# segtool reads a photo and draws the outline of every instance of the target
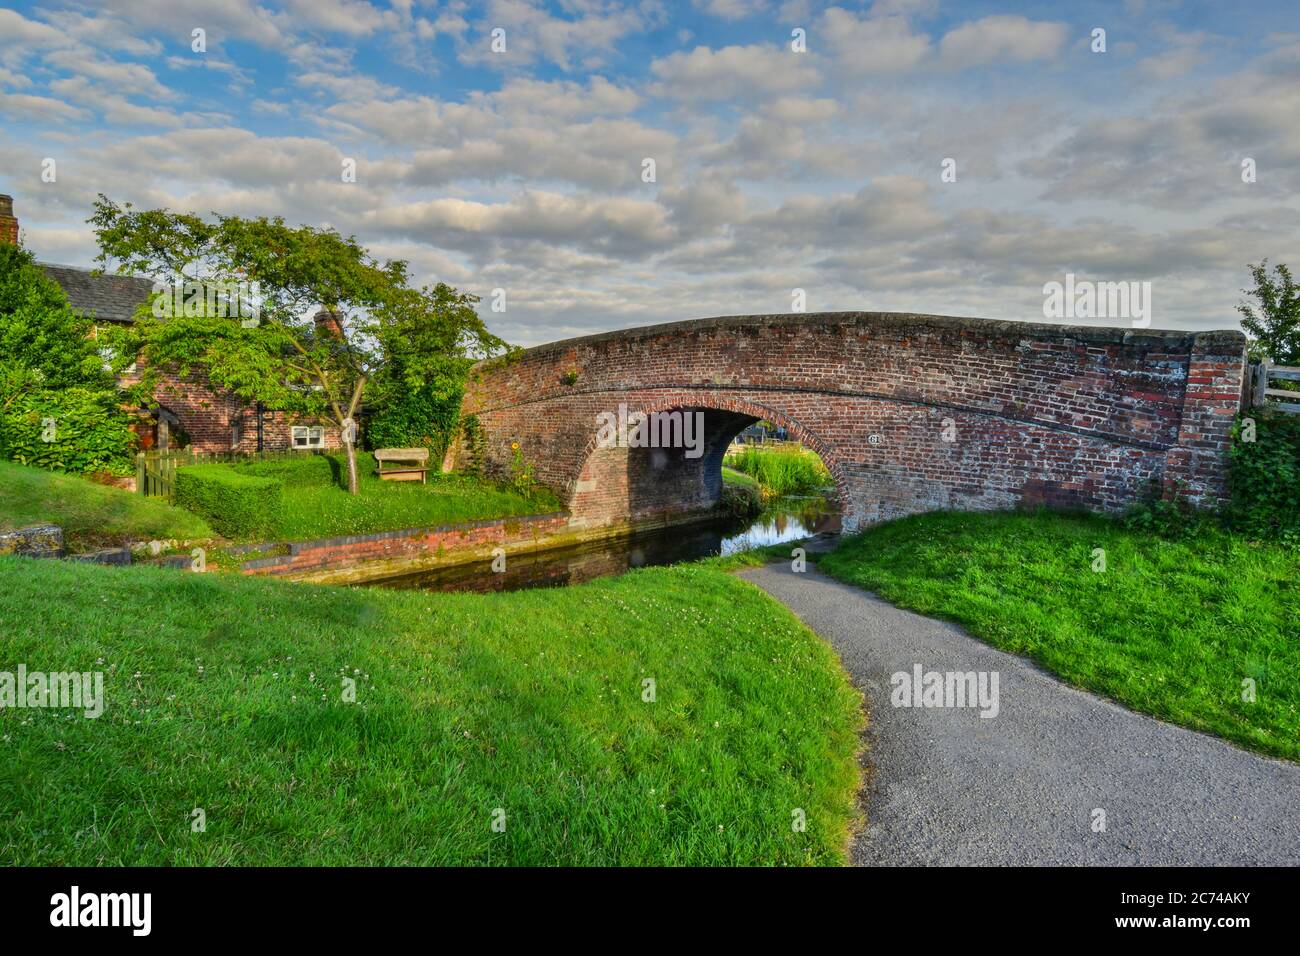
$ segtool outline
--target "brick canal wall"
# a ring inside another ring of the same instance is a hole
[[[508,547],[536,541],[567,529],[568,516],[562,512],[518,518],[495,519],[425,528],[340,537],[288,544],[289,554],[245,561],[240,569],[246,575],[302,576],[320,572],[340,572],[364,566],[376,577],[375,562],[390,563],[393,567],[431,560],[445,553],[472,553],[498,546]]]
[[[603,334],[540,346],[508,361],[483,362],[472,375],[462,410],[479,418],[488,469],[508,474],[515,441],[540,480],[561,493],[578,527],[683,515],[717,500],[718,464],[730,439],[752,420],[767,419],[817,451],[835,477],[847,528],[934,509],[995,509],[1030,503],[1116,512],[1149,494],[1181,497],[1206,505],[1226,494],[1226,455],[1232,418],[1239,406],[1245,366],[1245,337],[1235,330],[1199,333],[1064,326],[873,312],[721,317]],[[699,408],[706,423],[700,458],[678,450],[597,446],[598,414],[618,413],[620,404],[637,413]]]

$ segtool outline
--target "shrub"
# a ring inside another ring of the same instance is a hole
[[[30,389],[11,396],[0,412],[0,456],[22,464],[71,473],[98,471],[119,475],[130,475],[133,470],[130,454],[133,434],[112,390],[75,386],[58,390]]]
[[[198,465],[179,468],[175,479],[175,504],[203,517],[219,534],[232,539],[261,537],[275,534],[280,522],[283,484],[279,479],[247,474],[238,469],[222,465]]]
[[[487,440],[485,432],[476,415],[466,415],[460,422],[463,453],[462,471],[467,475],[478,476],[483,475]]]
[[[1254,536],[1285,541],[1300,546],[1300,417],[1254,409],[1249,415],[1239,417],[1233,431],[1234,440],[1230,453],[1231,524],[1238,530]],[[1254,441],[1243,440],[1249,433],[1248,419],[1254,422]]]
[[[286,487],[303,487],[326,486],[336,483],[336,468],[330,456],[319,454],[300,454],[279,459],[253,460],[236,463],[239,473],[251,476],[277,479]]]
[[[755,518],[763,512],[763,504],[760,492],[757,486],[724,482],[722,487],[718,505],[719,510],[730,518],[747,520]]]
[[[1120,523],[1127,529],[1169,539],[1186,539],[1203,533],[1207,526],[1216,523],[1217,517],[1209,513],[1195,509],[1182,498],[1172,499],[1155,498],[1136,505],[1123,515]]]
[[[447,395],[441,383],[434,382],[423,388],[412,391],[400,391],[390,399],[386,393],[381,409],[367,424],[365,435],[369,449],[398,447],[402,448],[421,447],[430,449],[430,462],[441,461],[451,441],[458,422],[462,393],[459,387]]]

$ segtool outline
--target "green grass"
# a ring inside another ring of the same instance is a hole
[[[823,571],[921,613],[956,621],[987,643],[1034,660],[1072,684],[1112,697],[1137,711],[1222,737],[1266,754],[1300,761],[1300,556],[1280,546],[1254,542],[1209,528],[1183,540],[1168,540],[1126,529],[1106,519],[1045,514],[928,514],[875,527],[817,561]],[[1243,680],[1255,680],[1256,701],[1243,701]],[[1106,571],[1092,571],[1096,548],[1105,549]]]
[[[559,511],[562,504],[545,488],[528,497],[484,479],[430,472],[426,483],[382,481],[374,474],[375,462],[371,454],[358,454],[359,494],[355,496],[346,493],[345,456],[338,454],[239,464],[231,467],[261,476],[278,478],[284,483],[283,517],[275,537],[280,540],[306,540]]]
[[[182,540],[200,540],[212,537],[213,532],[201,518],[158,499],[151,499],[119,489],[98,484],[80,476],[61,474],[7,462],[0,462],[0,530],[9,530],[42,523],[56,524],[64,529],[65,543],[70,549],[79,551],[134,541],[177,539]]]
[[[860,702],[829,647],[756,588],[708,567],[649,569],[569,588],[481,596],[332,588],[226,576],[0,559],[0,633],[5,634],[0,670],[104,670],[107,709],[96,721],[58,710],[0,710],[0,859],[26,865],[223,864],[833,864],[844,863],[858,782]],[[344,674],[358,681],[356,704],[340,700]],[[206,833],[190,832],[195,807],[206,812]],[[656,702],[641,700],[645,678],[656,680]],[[807,813],[806,833],[791,828],[796,808]],[[505,809],[505,833],[490,828],[496,808]]]
[[[746,446],[742,451],[726,456],[725,463],[727,468],[756,480],[767,496],[804,494],[816,491],[832,484],[832,478],[818,456],[812,451],[791,446],[769,447]]]
[[[749,487],[758,488],[759,484],[757,480],[750,476],[742,472],[733,469],[724,465],[721,469],[722,478],[724,483],[731,484],[743,487]]]

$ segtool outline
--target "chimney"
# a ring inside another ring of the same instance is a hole
[[[314,318],[317,330],[324,336],[338,340],[343,340],[344,336],[341,321],[342,317],[339,312],[322,307],[316,314]]]
[[[18,245],[19,221],[13,216],[13,201],[11,196],[0,194],[0,243]]]

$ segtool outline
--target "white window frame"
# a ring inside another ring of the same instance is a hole
[[[293,449],[323,449],[325,445],[324,426],[291,426],[291,445]],[[300,437],[306,440],[300,443]]]

